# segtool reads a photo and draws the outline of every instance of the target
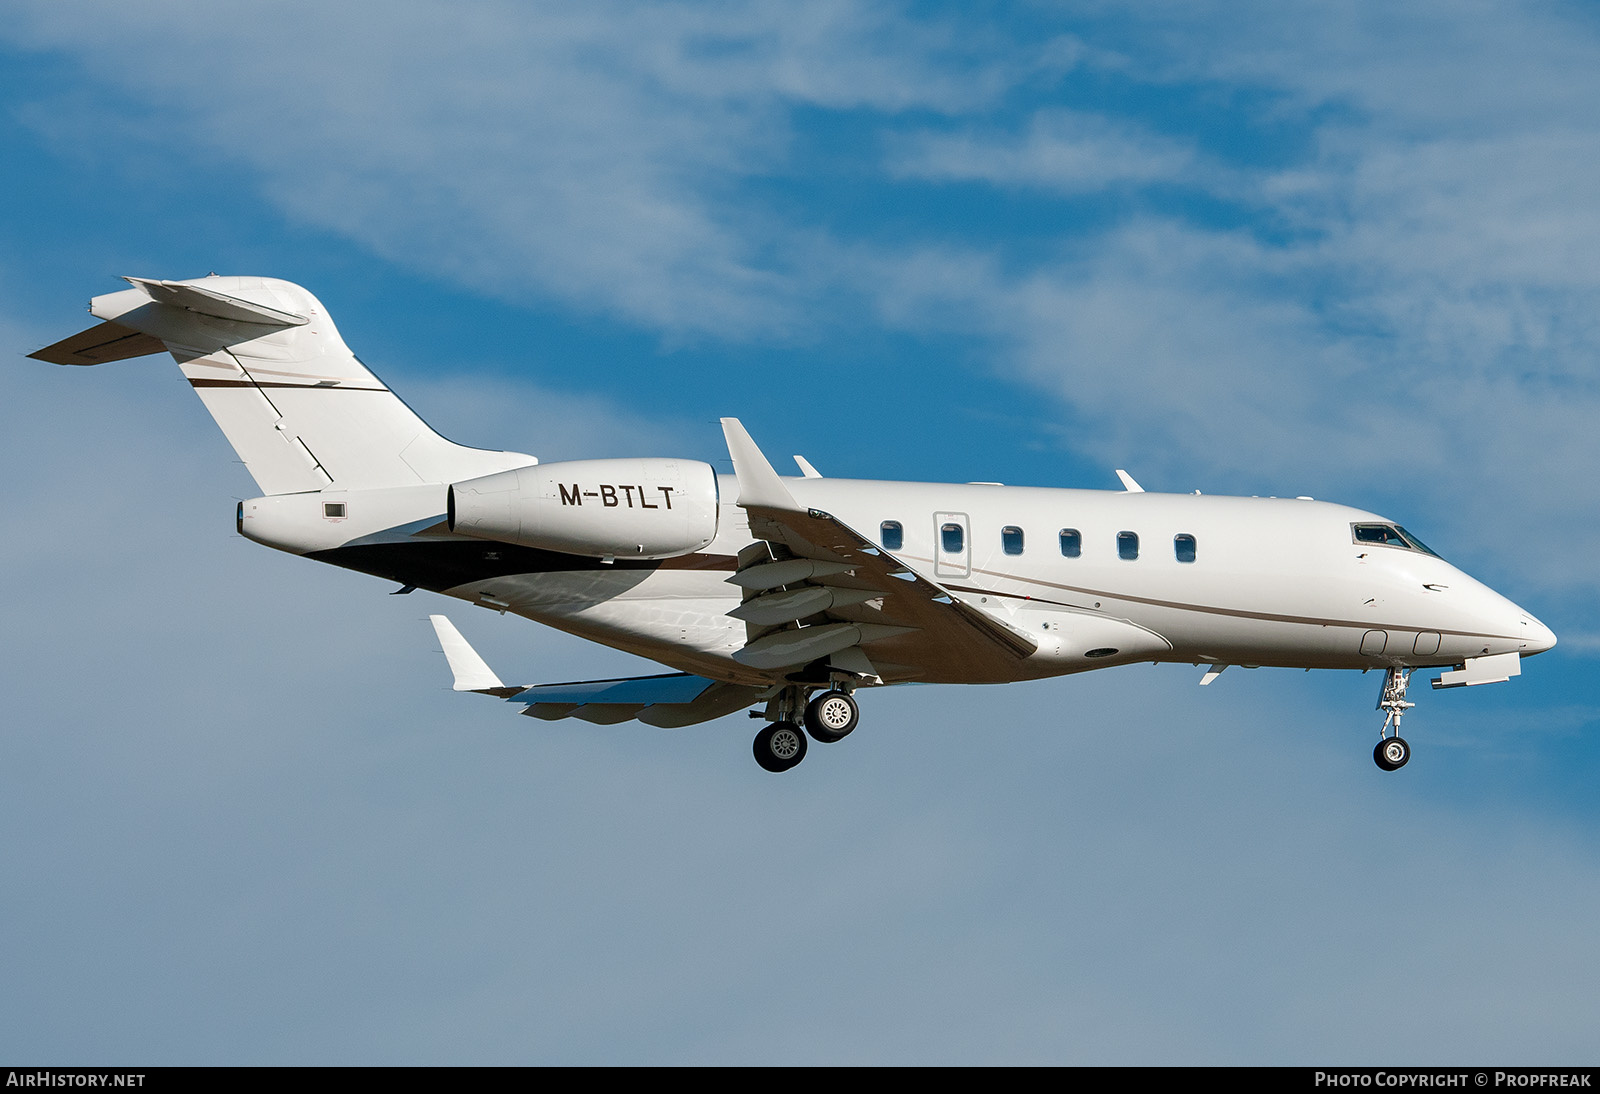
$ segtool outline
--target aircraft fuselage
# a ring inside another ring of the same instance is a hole
[[[1444,560],[1392,536],[1358,541],[1356,528],[1396,527],[1378,514],[1322,501],[797,477],[783,481],[800,503],[836,516],[965,600],[1045,642],[1011,679],[1053,676],[1132,660],[1343,669],[1446,666],[1484,655],[1537,652],[1553,645],[1553,635],[1532,615]],[[722,476],[719,533],[704,551],[666,560],[593,559],[451,536],[437,528],[442,515],[436,489],[406,488],[412,511],[380,529],[361,519],[363,499],[353,496],[344,519],[334,526],[313,518],[311,533],[333,532],[340,543],[273,543],[284,548],[519,615],[689,671],[742,683],[771,678],[731,659],[746,642],[746,626],[726,613],[740,603],[740,590],[726,581],[752,537],[731,476]],[[1057,651],[1051,640],[1079,632],[1092,619],[1127,622],[1155,637],[1100,660]],[[910,678],[934,682],[1002,682],[959,667],[924,666]]]

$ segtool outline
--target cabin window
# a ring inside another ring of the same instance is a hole
[[[893,551],[899,551],[903,545],[903,528],[901,523],[897,521],[883,521],[880,526],[880,540],[884,548]]]
[[[1193,563],[1196,558],[1196,540],[1193,535],[1185,534],[1179,534],[1174,537],[1174,548],[1177,561],[1181,563]]]
[[[1080,531],[1076,529],[1062,529],[1059,534],[1060,550],[1063,557],[1076,558],[1081,556],[1082,538]]]
[[[1118,533],[1117,538],[1118,557],[1124,560],[1137,560],[1139,551],[1139,538],[1137,534],[1130,531],[1123,531]]]
[[[1024,548],[1024,534],[1021,528],[1016,526],[1007,526],[1001,529],[1003,552],[1008,555],[1022,555]]]
[[[962,525],[955,523],[946,523],[941,525],[940,532],[943,551],[948,554],[961,554],[964,549],[964,531]]]

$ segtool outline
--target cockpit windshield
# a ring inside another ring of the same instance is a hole
[[[1362,523],[1352,525],[1354,543],[1366,545],[1379,545],[1417,551],[1436,557],[1441,557],[1415,536],[1398,525],[1377,523]]]

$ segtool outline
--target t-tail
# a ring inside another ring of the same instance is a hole
[[[528,455],[475,449],[453,443],[432,430],[349,351],[319,300],[301,286],[269,278],[211,276],[182,282],[126,278],[132,288],[93,298],[89,311],[103,322],[29,356],[62,365],[91,365],[169,351],[266,496],[452,483],[538,462]]]

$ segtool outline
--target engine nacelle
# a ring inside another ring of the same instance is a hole
[[[556,462],[518,468],[453,484],[449,489],[447,517],[451,531],[463,535],[583,556],[650,559],[680,556],[705,548],[717,534],[718,492],[714,468],[699,461],[651,458]]]

